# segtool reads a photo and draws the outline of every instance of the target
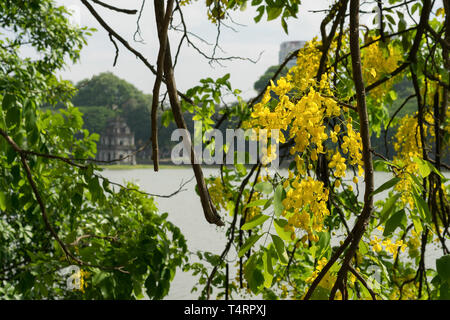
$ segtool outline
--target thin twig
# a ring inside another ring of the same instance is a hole
[[[373,300],[377,300],[376,298],[376,294],[370,287],[362,276],[350,265],[348,268],[350,272],[352,272],[355,276],[364,286],[369,292],[372,297]]]
[[[137,10],[129,9],[125,9],[116,7],[103,2],[99,0],[91,0],[95,3],[111,10],[127,14],[133,15],[137,13],[138,12]]]

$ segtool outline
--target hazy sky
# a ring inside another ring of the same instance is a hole
[[[297,20],[288,21],[289,35],[285,34],[278,19],[268,22],[265,15],[258,24],[254,23],[255,10],[250,7],[245,12],[238,11],[232,12],[233,21],[246,26],[235,25],[228,19],[227,24],[233,26],[238,32],[222,27],[220,38],[220,44],[225,53],[219,52],[221,56],[238,56],[256,59],[262,51],[259,61],[255,64],[249,61],[234,60],[225,62],[223,67],[216,65],[212,66],[191,47],[184,46],[175,73],[178,88],[183,91],[198,84],[199,80],[206,77],[216,78],[230,72],[232,86],[242,90],[245,98],[254,96],[253,84],[268,67],[278,63],[278,55],[280,42],[292,40],[309,40],[320,34],[319,27],[323,14],[308,11],[329,8],[331,0],[303,0]],[[109,71],[132,83],[145,93],[150,93],[153,86],[154,76],[148,69],[119,43],[120,55],[116,67],[112,67],[115,54],[115,50],[107,34],[86,9],[79,0],[58,0],[57,2],[75,10],[75,18],[84,26],[95,27],[98,31],[88,39],[88,45],[82,50],[81,61],[61,73],[62,77],[76,82],[102,72]],[[136,30],[137,17],[111,11],[94,4],[96,9],[112,27],[142,53],[155,66],[158,47],[152,1],[147,0],[140,25],[145,44],[135,42],[132,37]],[[198,0],[183,8],[185,19],[190,31],[213,43],[216,36],[216,26],[207,20],[204,0]],[[113,0],[107,2],[122,8],[139,9],[143,0]],[[171,44],[173,54],[181,34],[172,30],[169,34]],[[197,42],[210,55],[212,48]]]

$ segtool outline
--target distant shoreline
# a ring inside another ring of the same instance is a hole
[[[134,165],[126,164],[117,164],[113,165],[100,165],[99,167],[103,169],[110,170],[126,170],[147,169],[153,169],[153,164],[138,164]],[[159,167],[163,170],[166,169],[182,169],[189,168],[192,166],[189,164],[182,164],[178,165],[168,162],[166,163],[160,163]],[[203,164],[202,167],[207,169],[212,168],[220,168],[220,165],[207,165]],[[280,169],[287,169],[287,166],[281,166]],[[450,171],[443,170],[444,173],[448,173]],[[251,165],[246,165],[247,168],[251,168]],[[382,172],[384,171],[378,170],[374,170],[378,172]]]

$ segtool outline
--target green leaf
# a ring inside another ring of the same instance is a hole
[[[262,234],[259,235],[257,234],[248,238],[247,240],[241,248],[238,253],[238,257],[240,258],[261,238]]]
[[[449,284],[450,284],[450,255],[445,255],[436,260],[436,269],[440,277]]]
[[[167,128],[170,124],[173,119],[174,119],[173,114],[171,110],[167,110],[162,114],[161,121],[163,125],[163,126]]]
[[[271,251],[267,250],[266,250],[263,255],[263,266],[264,274],[263,272],[264,280],[264,285],[266,288],[270,288],[272,284],[273,276],[274,273],[272,263]]]
[[[372,196],[381,192],[389,189],[396,185],[401,179],[397,177],[395,177],[390,180],[386,182],[379,187],[374,191],[371,193],[371,197]]]
[[[284,226],[288,223],[286,220],[282,219],[275,219],[274,222],[275,229],[277,233],[283,240],[287,241],[291,241],[291,232],[289,231],[284,231]]]
[[[287,35],[288,33],[288,26],[286,20],[287,19],[282,18],[281,20],[281,24],[283,28],[283,29]]]
[[[103,271],[98,271],[100,272],[95,273],[92,278],[92,284],[93,286],[97,286],[105,279],[110,275],[108,273]]]
[[[257,255],[259,253],[254,253],[254,254],[250,256],[250,257],[245,264],[244,269],[244,275],[246,280],[249,281],[252,277],[253,272],[256,266],[258,258]]]
[[[419,195],[417,194],[415,190],[414,189],[412,193],[414,201],[417,208],[421,217],[424,221],[430,222],[431,220],[431,214],[429,210],[428,205],[424,199]]]
[[[386,237],[388,236],[395,231],[396,228],[401,227],[405,225],[407,221],[405,211],[406,210],[402,209],[393,214],[387,221],[384,229],[383,236]]]
[[[267,21],[270,21],[275,19],[282,13],[283,9],[283,7],[266,6],[267,15],[268,15]]]
[[[249,285],[250,290],[254,293],[258,293],[260,289],[260,287],[264,285],[264,277],[261,272],[262,271],[258,268],[258,264],[260,264],[259,253],[255,253],[250,257],[245,265],[244,270],[244,276],[247,281]]]
[[[385,16],[389,22],[390,24],[395,25],[396,23],[395,24],[395,19],[390,15],[386,14]]]
[[[411,11],[412,14],[414,14],[417,9],[418,9],[422,6],[421,5],[418,1],[418,3],[416,3],[412,6]]]
[[[14,125],[19,125],[21,121],[21,111],[19,108],[15,107],[8,109],[7,111],[5,119],[8,128],[13,126]]]
[[[359,251],[361,255],[364,255],[368,253],[369,251],[369,249],[368,244],[362,241],[361,241],[359,245]]]
[[[244,165],[237,163],[239,164],[235,164],[236,171],[242,176],[246,175],[247,170],[246,169]]]
[[[419,193],[423,192],[424,190],[422,183],[422,182],[415,174],[409,173],[408,174],[408,178],[409,176],[411,183],[412,181],[412,186],[413,190],[414,190]]]
[[[389,197],[386,201],[379,215],[380,219],[380,225],[384,223],[390,216],[390,215],[395,208],[395,206],[398,200],[401,196],[402,195],[398,193],[393,196]]]
[[[241,230],[249,230],[259,225],[263,224],[266,220],[270,218],[269,216],[263,214],[259,214],[246,223],[241,227]]]
[[[258,23],[261,19],[264,13],[264,11],[265,7],[263,5],[257,8],[258,15],[255,17],[254,18],[255,23]]]
[[[426,161],[417,157],[413,157],[414,162],[418,165],[419,173],[423,179],[424,178],[425,178],[431,173],[432,169],[430,168],[430,164]]]
[[[99,183],[98,177],[94,177],[89,181],[88,186],[90,192],[94,201],[99,198],[102,193],[101,187]]]
[[[422,178],[426,178],[432,171],[434,172],[442,178],[444,178],[444,177],[434,165],[428,161],[426,161],[422,159],[417,157],[413,157],[414,162],[417,164],[418,164],[419,172]]]
[[[282,203],[282,200],[286,197],[286,193],[282,185],[281,184],[277,186],[277,187],[274,194],[274,211],[276,216],[279,217],[282,213],[284,211],[284,207]]]
[[[386,161],[382,160],[374,160],[373,163],[374,171],[378,171],[389,172],[388,166],[390,163]]]
[[[258,199],[260,200],[256,200],[251,202],[246,205],[245,206],[244,208],[254,207],[257,206],[261,206],[265,205],[268,200],[266,199]]]
[[[2,104],[2,108],[3,110],[7,110],[13,107],[15,103],[15,96],[14,96],[10,94],[6,94],[3,98]]]
[[[330,246],[330,241],[331,237],[329,232],[320,232],[319,237],[318,245],[319,249],[318,254],[318,258],[319,258],[327,251]]]
[[[252,0],[251,4],[252,6],[256,6],[260,4],[261,4],[262,0]]]
[[[419,217],[415,215],[412,215],[411,218],[413,222],[414,228],[416,232],[417,233],[421,233],[423,230],[422,222],[421,222]]]
[[[71,200],[75,207],[80,208],[83,202],[83,197],[81,193],[75,192],[72,196]]]
[[[271,194],[273,190],[273,187],[271,183],[266,181],[267,182],[261,182],[257,183],[254,187],[255,190],[261,193],[267,194]]]
[[[1,211],[5,211],[7,206],[6,205],[6,197],[5,193],[4,193],[0,191],[0,209]]]
[[[390,98],[394,101],[395,100],[397,99],[397,95],[395,91],[394,90],[390,90],[389,93]]]
[[[441,284],[439,291],[439,300],[450,300],[450,284],[447,283],[449,282],[443,282],[445,283]]]
[[[317,286],[313,293],[311,297],[311,300],[329,300],[330,290],[326,289],[319,285],[320,286]]]
[[[275,246],[276,251],[281,264],[283,265],[287,265],[288,261],[288,257],[283,240],[279,237],[276,235],[271,234],[272,240]]]
[[[270,200],[269,198],[263,208],[263,211],[270,207],[273,201],[273,198],[270,198]]]

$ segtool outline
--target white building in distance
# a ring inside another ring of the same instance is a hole
[[[281,43],[280,47],[279,56],[279,64],[282,64],[289,54],[290,54],[294,51],[303,47],[306,43],[306,41],[288,41]],[[296,57],[295,57],[289,61],[286,65],[288,69],[289,69],[295,65],[296,61]]]

